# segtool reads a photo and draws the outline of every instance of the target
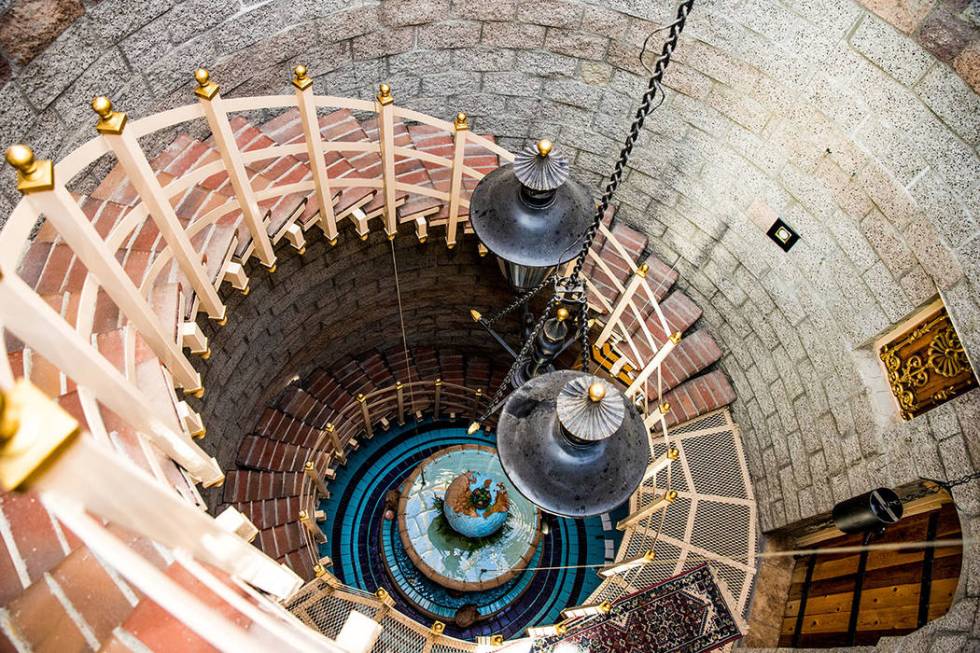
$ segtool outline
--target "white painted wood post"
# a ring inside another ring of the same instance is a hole
[[[636,377],[625,392],[627,397],[632,397],[641,387],[652,374],[652,373],[658,369],[665,359],[673,350],[681,340],[681,335],[679,332],[671,335]]]
[[[190,393],[202,393],[200,376],[185,356],[174,338],[165,332],[152,308],[122,267],[73,197],[55,177],[52,165],[50,187],[23,190],[25,200],[37,213],[45,216],[123,313],[138,330],[154,353],[172,374],[177,385]],[[49,162],[35,162],[29,148],[31,165],[51,164]],[[21,169],[17,176],[24,177]]]
[[[333,196],[327,171],[316,108],[313,95],[313,82],[309,78],[306,66],[295,66],[292,84],[296,89],[295,96],[301,119],[311,171],[313,175],[315,192],[320,208],[319,213],[320,217],[319,224],[326,237],[333,244],[337,243],[338,231],[333,205]],[[303,246],[294,244],[298,249]]]
[[[467,135],[469,131],[468,119],[465,113],[459,112],[453,121],[454,133],[454,151],[452,163],[449,197],[449,212],[447,226],[447,246],[451,249],[456,246],[462,189],[463,173]]]
[[[181,345],[189,350],[194,354],[200,355],[202,359],[207,360],[210,356],[210,351],[207,338],[196,322],[192,321],[183,321],[180,326],[179,333]]]
[[[207,70],[200,68],[194,74],[199,87],[195,91],[211,129],[215,144],[220,153],[245,221],[253,240],[254,249],[263,265],[271,271],[275,270],[276,259],[271,240],[264,224],[262,215],[244,165],[244,160],[238,146],[220,95],[218,85],[211,81]]]
[[[618,324],[623,313],[628,306],[640,285],[645,278],[648,272],[648,265],[645,263],[639,266],[628,282],[624,290],[621,294],[612,312],[606,321],[604,327],[595,341],[595,346],[601,348],[608,340]]]
[[[112,105],[108,98],[99,97],[92,100],[92,107],[100,117],[97,128],[116,156],[126,173],[129,180],[139,195],[185,276],[196,293],[201,306],[211,319],[220,320],[224,318],[226,310],[214,286],[207,277],[207,272],[201,256],[195,251],[168,198],[159,182],[135,136],[125,129],[127,114],[112,110]]]
[[[4,307],[7,318],[7,328],[30,347],[38,352],[81,386],[88,388],[97,399],[140,432],[154,445],[184,468],[195,479],[207,486],[220,485],[225,480],[219,464],[204,452],[189,436],[168,426],[166,417],[159,415],[153,404],[88,342],[15,274],[0,278],[0,306]]]
[[[618,522],[616,526],[617,530],[625,530],[659,511],[667,508],[676,500],[678,495],[675,490],[667,490],[662,494],[657,496],[651,504],[634,512]]]
[[[376,97],[375,105],[378,116],[380,151],[382,163],[385,231],[389,239],[394,239],[397,233],[396,178],[394,152],[394,112],[393,99],[389,85],[384,83],[379,86],[379,92]]]

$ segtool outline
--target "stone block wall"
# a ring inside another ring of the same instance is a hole
[[[656,255],[676,269],[722,349],[721,367],[733,381],[764,530],[828,510],[835,501],[880,485],[898,485],[922,476],[951,479],[980,466],[980,393],[975,391],[906,424],[897,419],[871,345],[877,336],[938,294],[944,299],[975,366],[980,358],[980,104],[977,92],[977,10],[975,1],[831,0],[698,1],[666,79],[668,98],[646,126],[620,194],[621,218],[645,232]],[[288,67],[308,64],[318,93],[369,97],[379,81],[391,82],[397,102],[443,118],[467,110],[476,129],[494,133],[512,150],[530,138],[551,136],[572,159],[576,176],[598,188],[615,157],[647,75],[638,53],[649,32],[671,20],[674,4],[665,0],[553,1],[548,2],[444,0],[212,2],[162,0],[37,3],[12,1],[0,23],[0,39],[10,71],[0,96],[2,144],[23,140],[55,159],[95,133],[87,101],[103,91],[134,117],[192,101],[192,68],[206,64],[227,96],[288,92]],[[12,11],[27,4],[58,5],[43,34],[61,33],[47,46],[21,43],[35,54],[29,62],[1,37]],[[971,614],[970,623],[948,617],[921,634],[939,648],[971,631],[976,604],[972,598],[953,609]],[[956,498],[967,537],[980,533],[980,491],[975,484],[957,487]],[[786,254],[763,235],[777,215],[799,231],[802,240]],[[980,554],[970,545],[961,594],[980,596]],[[15,200],[6,175],[0,214]]]

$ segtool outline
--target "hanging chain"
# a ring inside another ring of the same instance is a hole
[[[586,232],[583,246],[576,259],[570,278],[577,280],[583,267],[590,249],[614,194],[621,182],[630,157],[644,123],[649,114],[658,107],[660,103],[653,105],[658,93],[663,97],[663,90],[661,84],[665,71],[677,46],[680,35],[685,26],[687,18],[694,4],[694,0],[684,0],[678,7],[676,19],[669,27],[669,34],[654,65],[654,70],[635,116],[613,172],[599,201],[593,223]]]
[[[664,93],[661,83],[695,0],[684,0],[678,7],[675,20],[667,27],[669,34],[655,63],[647,87],[613,171],[597,206],[593,222],[585,232],[583,242],[569,277],[555,279],[556,292],[535,324],[504,379],[498,387],[485,412],[474,425],[484,421],[496,408],[512,381],[514,374],[527,359],[537,337],[550,315],[552,308],[563,300],[578,303],[579,334],[582,350],[582,369],[586,372],[591,355],[588,321],[588,307],[587,294],[583,287],[577,297],[568,297],[562,288],[582,288],[580,276],[589,252],[616,190],[620,184],[646,118],[662,103]],[[536,287],[519,296],[517,300],[487,321],[488,326],[523,304],[547,284],[549,277]],[[647,47],[645,42],[641,57]],[[658,94],[661,100],[655,104]]]
[[[526,291],[520,295],[510,304],[491,317],[481,319],[482,323],[487,327],[491,327],[498,321],[526,303],[543,289],[553,281],[553,274],[549,273],[538,285]]]
[[[924,479],[930,481],[935,483],[948,491],[952,490],[952,488],[980,479],[980,470],[974,472],[950,481],[946,481],[935,479]]]

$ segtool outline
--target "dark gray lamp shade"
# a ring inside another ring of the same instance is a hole
[[[500,167],[484,177],[474,190],[470,199],[469,219],[478,239],[498,258],[502,271],[512,286],[519,290],[525,290],[535,286],[556,266],[569,261],[577,255],[594,214],[594,205],[588,189],[569,177],[568,162],[546,141],[539,141],[538,145],[520,153],[513,164]]]
[[[649,460],[649,447],[646,429],[636,407],[610,382],[579,371],[565,370],[545,374],[531,379],[515,390],[503,407],[497,428],[497,446],[503,469],[514,486],[531,501],[550,514],[579,518],[608,512],[626,501],[641,482]]]

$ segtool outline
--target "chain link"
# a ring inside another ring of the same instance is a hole
[[[949,490],[957,486],[962,485],[974,480],[980,479],[980,471],[977,471],[961,477],[952,481],[938,482]]]
[[[486,420],[502,399],[516,372],[526,361],[537,337],[555,306],[562,301],[561,285],[574,288],[580,284],[580,276],[589,252],[614,194],[622,180],[625,170],[646,118],[662,103],[664,91],[661,85],[662,79],[695,0],[684,0],[678,7],[675,21],[669,25],[669,34],[657,59],[647,87],[613,171],[597,206],[594,220],[584,234],[584,240],[569,277],[555,279],[556,291],[525,341],[509,371],[489,402],[488,408],[478,421],[482,422]],[[581,356],[583,371],[587,371],[591,353],[589,338],[587,293],[583,291],[576,300],[581,306],[579,312],[579,337],[582,349]],[[510,305],[485,322],[489,326],[525,303],[548,283],[550,276],[536,287],[522,294]],[[659,93],[660,101],[653,104]]]
[[[492,316],[481,320],[486,327],[492,327],[495,323],[526,303],[537,294],[553,280],[553,273],[549,273],[538,285],[531,289],[526,291],[520,295],[510,304]]]

